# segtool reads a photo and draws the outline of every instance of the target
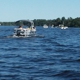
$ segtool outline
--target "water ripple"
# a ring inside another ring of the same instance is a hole
[[[14,28],[15,27],[1,26],[0,29],[1,29],[0,40],[0,65],[0,80],[80,80],[80,46],[80,38],[78,34],[80,34],[80,29],[70,28],[66,30],[62,30],[57,28],[50,29],[52,28],[46,29],[44,29],[40,27],[37,28],[39,29],[38,33],[46,36],[43,38],[9,38],[2,38],[2,36],[6,36],[11,35]],[[73,33],[74,31],[74,35]]]

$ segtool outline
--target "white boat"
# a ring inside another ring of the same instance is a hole
[[[67,29],[68,27],[63,25],[59,25],[60,28],[63,29]]]
[[[19,29],[21,28],[15,28],[14,31],[13,37],[25,37],[36,36],[36,27],[35,29],[33,21],[27,20],[20,20],[16,22],[26,21],[32,24],[31,25],[30,27]]]
[[[34,26],[34,22],[29,20],[20,20],[16,22],[18,22],[25,21],[30,23],[32,25],[30,27],[24,28],[14,28],[14,32],[13,35],[7,36],[7,38],[23,38],[32,37],[36,37],[43,38],[45,36],[43,35],[37,35],[36,32],[36,28]]]
[[[65,26],[63,27],[62,25],[61,29],[67,29],[69,27]]]
[[[23,30],[16,28],[15,27],[13,37],[24,37],[35,36],[36,35],[35,31],[36,33],[36,29],[34,32],[32,29],[27,29],[25,28],[21,29]]]
[[[47,28],[49,27],[45,24],[44,23],[43,28]]]
[[[54,25],[52,25],[51,28],[54,28]]]

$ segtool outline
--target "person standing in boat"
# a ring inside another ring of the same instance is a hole
[[[17,32],[16,36],[17,35],[18,36],[22,36],[23,27],[21,26],[19,26]]]
[[[19,26],[19,29],[22,30],[23,29],[22,26]]]
[[[35,27],[34,27],[32,27],[32,31],[34,31],[35,33],[36,29]]]

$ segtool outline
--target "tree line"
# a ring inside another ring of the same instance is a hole
[[[63,26],[74,27],[80,27],[80,17],[74,18],[74,19],[71,17],[67,18],[67,19],[64,17],[60,18],[48,20],[44,19],[34,19],[33,21],[35,26],[43,26],[45,24],[49,26],[55,25],[53,26],[59,26],[61,24],[65,25]],[[22,24],[22,22],[18,24],[15,22],[0,22],[0,25],[5,26],[15,26],[21,24]],[[27,24],[26,21],[25,24]]]

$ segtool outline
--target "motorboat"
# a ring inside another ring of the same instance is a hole
[[[65,26],[63,27],[62,25],[61,29],[67,29],[69,27]]]
[[[63,25],[59,25],[60,28],[63,29],[67,29],[68,27]]]
[[[23,25],[28,25],[23,23],[30,22],[28,23],[30,23],[30,26],[28,26],[25,28],[21,27],[23,28],[14,28],[14,32],[13,35],[7,36],[7,38],[21,38],[34,37],[38,37],[43,38],[45,36],[43,35],[37,35],[36,32],[36,27],[34,27],[34,22],[31,20],[19,20],[14,23],[19,25],[21,25],[19,24],[23,22],[22,26]]]
[[[36,36],[36,28],[34,26],[34,22],[30,20],[19,20],[15,22],[18,23],[23,22],[27,22],[31,23],[30,27],[24,28],[19,29],[21,28],[15,28],[14,30],[13,37],[27,37]],[[23,25],[24,25],[24,24],[23,23]]]
[[[54,25],[52,25],[51,28],[54,28]]]
[[[15,28],[14,31],[13,37],[27,37],[32,36],[36,36],[36,30],[34,31],[31,29],[27,29],[25,28],[21,29]]]
[[[45,24],[44,23],[43,28],[47,28],[49,27]]]

